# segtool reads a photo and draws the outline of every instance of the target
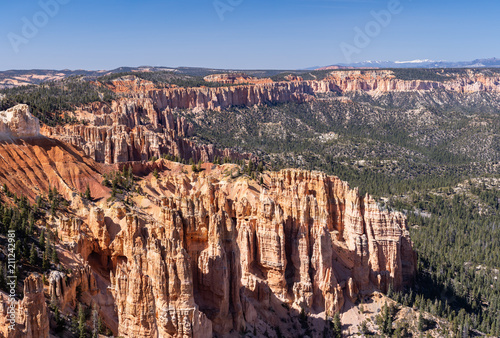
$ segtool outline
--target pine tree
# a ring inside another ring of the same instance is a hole
[[[78,330],[79,338],[85,338],[87,337],[86,330],[86,326],[85,313],[82,305],[80,304],[79,303],[78,316]]]
[[[421,312],[419,312],[418,323],[418,330],[421,332],[425,331],[426,325],[425,326],[425,321],[424,317],[423,317]]]
[[[6,280],[4,274],[4,266],[2,262],[0,262],[0,289],[5,290],[6,290]]]
[[[59,262],[59,260],[56,248],[53,245],[52,247],[51,258],[53,263],[57,265]]]
[[[15,243],[16,256],[20,258],[23,258],[23,248],[22,244],[20,240],[17,240]]]
[[[45,232],[43,228],[42,229],[40,233],[39,242],[41,248],[44,248],[45,246]]]
[[[92,338],[98,338],[98,336],[101,330],[101,326],[102,324],[101,319],[98,313],[97,307],[94,307],[93,311],[92,312]]]
[[[388,303],[385,303],[382,309],[382,314],[380,319],[379,322],[380,329],[382,333],[388,335],[392,334],[392,323],[393,321],[392,314],[387,304]]]
[[[44,271],[49,269],[50,268],[50,264],[47,255],[48,257],[47,252],[46,250],[43,254],[42,261],[42,270],[44,270]]]
[[[364,321],[360,324],[359,329],[360,333],[365,334],[363,335],[368,335],[369,333],[369,332],[366,320]]]
[[[300,322],[303,329],[306,329],[308,326],[308,319],[304,308],[302,308],[300,313],[299,316],[299,322]]]
[[[387,295],[389,298],[393,298],[394,292],[392,282],[391,285],[390,283],[387,291]]]
[[[253,172],[254,168],[254,164],[252,160],[250,160],[248,164],[248,171],[249,175]]]
[[[50,185],[49,186],[48,193],[48,197],[49,201],[52,201],[53,199],[54,198],[52,189]]]
[[[339,314],[337,313],[336,313],[333,320],[333,324],[332,333],[334,338],[341,338],[342,336],[342,326]]]
[[[56,304],[54,311],[54,317],[56,324],[55,332],[61,332],[63,329],[64,320],[61,316],[59,309]]]
[[[127,173],[126,177],[130,180],[134,179],[133,178],[132,166],[130,164],[127,168]]]
[[[88,200],[91,200],[91,194],[89,185],[87,183],[87,186],[84,194],[84,198]]]
[[[261,162],[259,162],[257,170],[262,173],[264,169],[263,163]]]
[[[34,243],[31,244],[29,260],[31,265],[36,265],[37,261],[38,255],[37,251],[34,245]]]

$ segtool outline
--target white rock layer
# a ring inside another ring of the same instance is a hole
[[[0,139],[13,139],[35,137],[40,136],[40,123],[38,119],[31,114],[28,105],[23,104],[19,104],[5,111],[0,111]]]

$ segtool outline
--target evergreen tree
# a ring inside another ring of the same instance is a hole
[[[6,281],[4,273],[4,267],[3,262],[0,262],[0,289],[5,290],[6,290]]]
[[[57,265],[58,263],[59,265],[59,260],[56,248],[53,245],[52,247],[51,258],[53,263]]]
[[[333,322],[332,334],[334,338],[341,338],[342,336],[342,326],[339,314],[337,312],[334,317]]]
[[[419,311],[418,324],[418,329],[420,332],[424,332],[426,328],[426,323],[424,318],[421,311],[420,313]]]
[[[42,229],[40,233],[39,242],[41,248],[43,249],[45,246],[45,232],[43,228]]]
[[[80,304],[79,303],[78,316],[78,332],[79,338],[86,338],[87,336],[86,321],[85,317],[85,313],[82,305]]]
[[[366,320],[364,321],[360,324],[359,329],[360,333],[365,334],[363,335],[368,335],[370,333],[368,328]]]
[[[92,312],[92,338],[98,338],[99,332],[100,334],[102,324],[101,319],[98,312],[97,307],[95,306]]]
[[[379,326],[382,333],[388,335],[392,334],[392,328],[393,316],[391,312],[391,311],[387,305],[387,303],[386,302],[382,308],[382,313],[380,317],[379,315],[378,322]]]
[[[38,254],[36,248],[35,249],[34,243],[31,244],[29,260],[31,265],[36,265],[37,263]]]
[[[55,332],[60,332],[63,330],[64,320],[61,315],[59,309],[56,304],[54,311],[54,317],[56,324]]]
[[[89,185],[87,183],[87,186],[84,194],[84,198],[88,200],[91,200],[91,194]]]

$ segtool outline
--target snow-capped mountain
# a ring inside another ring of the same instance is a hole
[[[406,61],[367,61],[352,63],[343,63],[317,68],[320,69],[349,68],[477,68],[496,67],[500,67],[500,59],[496,58],[490,58],[488,59],[478,59],[471,61],[459,61],[455,62],[451,61],[435,61],[427,59],[421,59]]]

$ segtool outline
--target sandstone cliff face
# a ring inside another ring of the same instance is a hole
[[[333,72],[325,81],[334,84],[341,92],[358,91],[363,91],[371,93],[401,92],[410,91],[427,91],[441,89],[461,93],[488,92],[500,92],[500,76],[494,76],[488,77],[482,74],[477,74],[472,70],[468,72],[466,76],[455,77],[443,82],[420,80],[401,80],[396,78],[392,71],[383,70],[373,71],[366,71],[358,70],[356,71],[349,71]]]
[[[297,315],[303,308],[313,314],[340,312],[347,296],[354,301],[360,294],[378,289],[385,290],[391,283],[397,290],[410,281],[415,273],[415,254],[411,247],[405,219],[401,214],[381,211],[369,196],[361,196],[337,178],[314,172],[286,170],[264,176],[264,188],[247,178],[231,179],[226,172],[236,168],[232,165],[206,166],[203,174],[182,174],[183,166],[165,161],[167,168],[158,179],[150,177],[140,183],[142,193],[132,199],[138,208],[130,208],[120,203],[109,205],[105,202],[89,211],[89,217],[80,222],[65,222],[58,225],[59,233],[69,242],[78,234],[74,251],[90,262],[94,271],[109,271],[109,277],[104,278],[105,289],[110,291],[116,307],[117,335],[131,337],[210,337],[255,328],[259,335],[279,325],[286,336],[293,335],[293,327],[279,318]],[[58,299],[57,282],[49,283]],[[104,303],[106,298],[102,295],[94,298]],[[291,309],[286,314],[282,304],[286,304]]]
[[[13,107],[5,111],[0,111],[0,140],[5,140],[36,137],[40,136],[40,124],[38,119],[32,116],[27,105],[21,104]]]
[[[303,102],[313,99],[314,92],[308,82],[277,82],[275,83],[269,83],[253,85],[243,85],[227,87],[221,87],[209,88],[205,87],[197,88],[175,88],[151,91],[149,94],[158,109],[200,109],[219,110],[227,108],[231,106],[245,106],[260,105],[268,103]]]
[[[101,186],[102,178],[101,173],[106,170],[86,156],[74,147],[56,140],[41,137],[36,139],[5,142],[0,142],[0,182],[6,185],[9,190],[28,197],[33,202],[38,195],[45,194],[49,187],[57,188],[61,195],[71,201],[77,199],[76,192],[84,192],[88,184],[92,190],[95,198],[99,198],[107,195],[109,189]]]
[[[358,71],[333,71],[330,76],[320,81],[304,81],[298,77],[288,77],[286,82],[258,81],[252,78],[236,74],[223,74],[206,77],[207,81],[212,81],[233,84],[235,86],[184,88],[166,85],[159,88],[150,82],[131,77],[114,80],[110,88],[124,97],[116,100],[109,105],[102,103],[95,103],[81,109],[76,114],[78,118],[87,121],[86,125],[47,127],[42,128],[42,134],[64,141],[81,148],[89,156],[98,162],[113,163],[147,160],[154,156],[159,157],[163,154],[168,154],[188,160],[192,158],[196,161],[213,161],[215,157],[248,158],[248,155],[240,155],[228,149],[218,150],[211,146],[197,144],[188,139],[194,134],[193,125],[183,118],[175,117],[175,110],[222,110],[234,106],[248,106],[292,102],[300,103],[314,100],[316,94],[333,92],[344,93],[362,91],[372,95],[396,92],[443,90],[459,93],[490,92],[500,93],[500,76],[487,76],[471,71],[465,76],[453,78],[445,82],[415,80],[409,81],[397,79],[391,71]],[[245,85],[237,85],[243,81],[247,81]]]
[[[26,281],[25,299],[20,303],[25,315],[19,322],[22,332],[47,332],[46,300],[53,302],[63,311],[73,311],[77,303],[77,286],[83,294],[79,300],[96,309],[115,335],[129,337],[194,337],[233,336],[244,329],[255,330],[259,336],[279,325],[284,336],[295,336],[298,315],[303,308],[319,321],[318,332],[322,332],[323,317],[341,310],[344,303],[374,290],[386,290],[390,283],[398,290],[415,276],[415,257],[403,215],[380,210],[370,196],[361,196],[338,178],[316,172],[288,170],[263,174],[263,186],[247,177],[231,178],[238,166],[230,164],[219,166],[205,163],[201,173],[191,173],[191,167],[163,160],[135,165],[160,168],[158,179],[151,174],[137,181],[138,193],[129,194],[127,203],[107,199],[109,192],[102,189],[103,198],[94,203],[81,200],[76,192],[84,189],[77,173],[98,177],[98,165],[69,146],[49,139],[51,145],[19,143],[4,144],[0,148],[7,176],[0,175],[0,184],[7,183],[10,190],[17,192],[23,180],[47,192],[48,184],[56,186],[71,203],[71,212],[48,216],[44,225],[59,236],[57,245],[62,265],[73,271],[68,275],[54,271],[48,274],[45,300],[40,277],[32,276]],[[36,158],[33,175],[16,167],[26,168]],[[43,172],[47,175],[43,186],[36,177]],[[44,156],[52,158],[52,166],[44,166]],[[72,163],[81,155],[79,165]],[[144,173],[152,170],[136,168]]]
[[[208,82],[215,82],[223,84],[240,84],[251,83],[255,84],[272,83],[273,81],[269,78],[258,78],[249,76],[244,73],[230,73],[228,74],[217,74],[211,75],[204,77],[204,80]]]
[[[169,111],[156,109],[156,103],[151,99],[146,98],[142,99],[120,99],[107,106],[103,104],[94,104],[78,112],[79,116],[89,121],[88,125],[71,125],[52,127],[44,126],[41,133],[48,137],[54,138],[73,145],[82,149],[86,155],[99,162],[109,164],[133,161],[146,161],[153,157],[159,158],[164,154],[169,154],[187,160],[192,159],[196,162],[200,160],[205,162],[213,161],[215,157],[238,159],[249,158],[248,154],[241,154],[229,149],[218,149],[211,145],[200,145],[187,139],[193,132],[193,125],[183,117],[176,117]]]
[[[258,83],[251,85],[243,85],[227,87],[207,88],[180,88],[160,89],[149,91],[148,95],[152,98],[155,106],[160,109],[207,109],[218,110],[240,105],[249,106],[270,103],[297,102],[303,102],[314,99],[316,93],[363,91],[371,94],[393,92],[418,91],[427,91],[440,89],[463,93],[470,93],[482,91],[487,92],[500,92],[500,76],[488,76],[470,71],[467,75],[450,79],[444,82],[417,80],[410,81],[397,79],[391,71],[344,71],[332,72],[330,76],[321,81],[300,81],[303,79],[296,77],[288,77],[289,82]],[[219,79],[224,83],[226,78],[234,78],[228,75],[224,77],[219,75],[209,77]]]
[[[2,302],[2,307],[0,310],[0,336],[8,338],[49,338],[49,318],[43,290],[42,276],[38,274],[30,274],[24,281],[24,298],[17,303],[16,325],[14,330],[9,329],[9,323],[7,319],[9,315],[7,312],[9,303],[6,295],[0,293],[0,298]]]
[[[24,297],[19,306],[19,313],[20,321],[24,324],[23,337],[32,338],[45,337],[49,337],[49,322],[43,289],[42,276],[37,274],[32,274],[24,280]]]

